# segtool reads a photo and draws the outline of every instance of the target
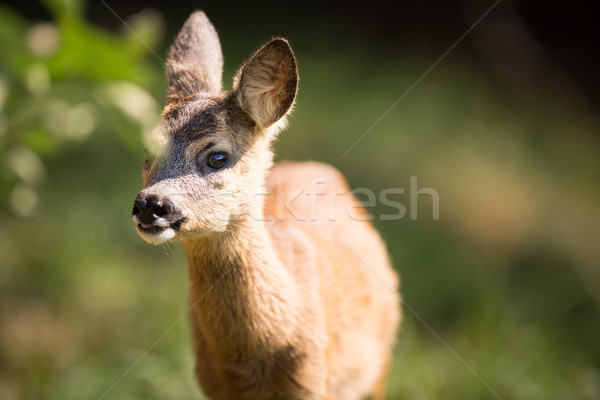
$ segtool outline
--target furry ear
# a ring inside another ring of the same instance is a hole
[[[288,42],[281,38],[275,38],[258,50],[240,69],[235,79],[233,95],[239,105],[260,127],[265,128],[271,126],[285,116],[291,108],[295,99],[298,83],[297,64],[292,50]]]
[[[170,50],[167,61],[167,74],[169,81],[169,87],[167,93],[167,103],[201,92],[215,93],[220,91],[222,87],[223,58],[218,34],[203,11],[197,11],[190,16],[182,28]]]

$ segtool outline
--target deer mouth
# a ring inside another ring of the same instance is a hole
[[[139,230],[145,233],[157,233],[163,230],[167,229],[167,228],[159,226],[157,226],[152,224],[138,223],[137,226],[138,230]]]
[[[185,219],[184,217],[178,219],[174,221],[170,221],[164,218],[158,218],[150,223],[142,222],[135,214],[132,218],[137,228],[138,234],[146,241],[152,244],[160,244],[174,238],[178,233]]]

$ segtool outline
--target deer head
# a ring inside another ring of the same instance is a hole
[[[213,26],[203,12],[196,12],[190,16],[170,49],[167,64],[169,86],[162,121],[156,132],[158,146],[147,159],[143,168],[144,187],[135,200],[132,214],[139,233],[144,240],[156,244],[176,238],[187,238],[225,232],[250,215],[262,215],[261,192],[266,174],[272,163],[271,141],[285,125],[285,117],[292,107],[297,92],[298,78],[295,57],[287,41],[277,37],[263,46],[242,65],[235,77],[231,93],[222,92],[222,71],[223,61],[219,39]]]

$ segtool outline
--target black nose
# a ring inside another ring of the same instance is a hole
[[[151,225],[159,218],[164,218],[168,219],[173,212],[173,204],[167,199],[158,197],[158,196],[150,194],[151,195],[140,193],[135,200],[132,213],[133,216],[137,217],[140,223]]]

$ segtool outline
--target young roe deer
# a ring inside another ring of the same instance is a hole
[[[298,83],[296,60],[287,41],[277,37],[262,47],[238,70],[231,93],[222,92],[222,54],[217,33],[203,12],[194,12],[186,22],[169,52],[167,67],[169,85],[161,128],[161,149],[143,165],[144,187],[135,200],[132,217],[142,238],[154,244],[181,239],[186,250],[191,291],[191,316],[196,356],[196,374],[203,392],[212,399],[338,399],[383,399],[400,313],[398,297],[383,285],[395,290],[398,283],[379,235],[365,218],[351,218],[346,211],[349,207],[366,215],[339,172],[331,166],[314,162],[272,164],[271,143],[285,124],[285,118],[294,104]],[[297,196],[298,192],[320,184],[318,197]],[[292,210],[281,203],[296,195]],[[333,219],[332,206],[338,209]]]

